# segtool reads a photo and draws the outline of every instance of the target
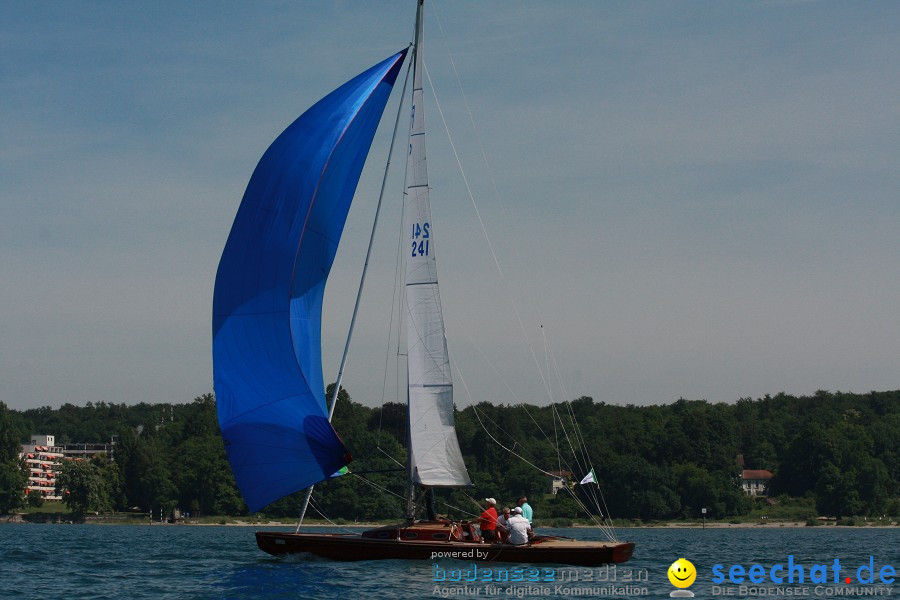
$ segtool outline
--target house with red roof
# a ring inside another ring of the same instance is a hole
[[[773,473],[767,470],[754,470],[744,469],[742,472],[742,488],[745,493],[751,496],[763,496],[768,494],[769,482],[773,477]]]

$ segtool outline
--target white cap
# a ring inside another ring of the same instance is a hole
[[[485,498],[485,501],[490,504],[492,505],[496,505],[497,501],[493,498],[491,497],[487,497],[489,498]]]
[[[516,514],[523,514],[523,511],[521,507],[516,507],[512,509],[512,512]]]

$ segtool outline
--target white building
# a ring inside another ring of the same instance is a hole
[[[62,500],[61,496],[56,493],[55,485],[57,477],[60,471],[60,465],[63,460],[85,460],[97,455],[105,456],[108,460],[112,460],[115,438],[111,444],[96,443],[56,445],[54,435],[42,435],[32,434],[30,444],[23,444],[20,456],[26,463],[29,474],[28,481],[26,485],[26,495],[37,493],[47,500]]]
[[[32,435],[30,444],[22,445],[21,457],[25,461],[28,472],[28,481],[26,485],[26,494],[38,493],[46,500],[61,500],[61,496],[57,495],[55,488],[55,480],[59,473],[59,462],[63,457],[63,449],[55,445],[55,435]]]
[[[767,495],[770,480],[773,478],[773,473],[767,470],[745,470],[742,471],[742,487],[744,492],[751,496],[756,496]]]

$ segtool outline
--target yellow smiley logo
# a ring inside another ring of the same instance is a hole
[[[668,577],[672,585],[678,588],[686,588],[691,586],[695,581],[697,573],[696,569],[691,562],[683,558],[678,558],[669,568],[667,572]]]

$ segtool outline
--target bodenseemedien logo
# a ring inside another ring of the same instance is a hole
[[[694,593],[687,589],[694,583],[697,575],[696,569],[692,563],[684,558],[680,558],[671,564],[667,572],[668,577],[672,585],[679,589],[674,590],[670,593],[670,597],[693,597]]]

